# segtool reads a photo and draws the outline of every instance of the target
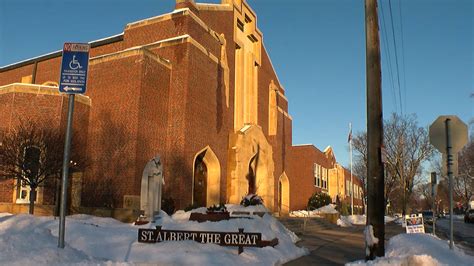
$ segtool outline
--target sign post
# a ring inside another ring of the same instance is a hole
[[[433,221],[433,235],[437,235],[435,234],[436,220],[436,205],[435,207],[436,198],[435,187],[437,182],[436,173],[437,172],[432,172],[431,175],[431,183],[432,189],[431,193],[432,197],[432,203]]]
[[[450,217],[450,249],[453,249],[453,176],[453,156],[466,145],[468,141],[468,134],[467,125],[456,116],[450,115],[445,116],[439,116],[432,124],[429,129],[430,142],[434,146],[441,152],[446,155],[446,160],[447,172],[449,183],[449,195]]]
[[[59,89],[60,93],[68,93],[68,107],[67,124],[64,151],[62,173],[61,199],[58,247],[60,248],[64,248],[66,208],[67,204],[67,193],[69,170],[70,153],[72,134],[72,127],[74,104],[75,94],[83,94],[86,90],[88,63],[90,46],[89,44],[76,43],[65,43],[63,49],[61,69]]]

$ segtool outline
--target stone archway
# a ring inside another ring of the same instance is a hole
[[[283,172],[279,179],[279,187],[278,194],[279,192],[278,201],[280,215],[288,215],[290,210],[290,186],[288,178],[285,172]]]
[[[238,204],[244,196],[253,191],[263,198],[265,206],[272,212],[275,204],[275,193],[274,188],[276,183],[273,174],[274,164],[272,154],[272,147],[268,142],[261,128],[256,125],[245,125],[242,129],[230,135],[230,151],[228,164],[227,187],[227,199],[229,203]],[[253,175],[253,179],[249,179],[249,175]]]
[[[208,146],[196,153],[193,163],[192,202],[204,206],[209,206],[220,203],[220,193],[221,173],[219,160],[215,154],[209,146]]]

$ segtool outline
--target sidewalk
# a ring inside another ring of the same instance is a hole
[[[303,234],[298,236],[303,240],[296,245],[307,247],[311,254],[286,263],[285,265],[343,265],[348,262],[365,259],[365,246],[363,234],[364,226],[357,226],[345,228],[335,226],[327,228],[312,227],[310,226]],[[391,237],[404,231],[400,225],[392,224],[388,224],[386,227],[386,241]]]

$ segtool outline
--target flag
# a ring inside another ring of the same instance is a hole
[[[349,125],[350,129],[348,137],[348,142],[350,143],[352,140],[352,129],[351,122]]]

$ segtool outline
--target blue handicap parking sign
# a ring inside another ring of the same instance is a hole
[[[59,91],[63,93],[74,94],[82,94],[86,92],[88,66],[89,58],[90,45],[81,43],[65,43],[63,49],[59,89]]]

